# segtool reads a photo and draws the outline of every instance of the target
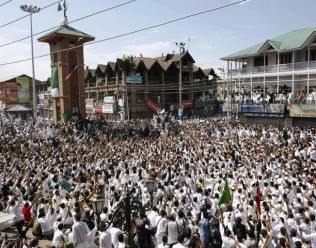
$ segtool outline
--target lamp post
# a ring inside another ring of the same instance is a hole
[[[146,177],[145,182],[146,188],[147,188],[151,198],[150,201],[151,199],[151,208],[153,205],[153,194],[155,190],[156,187],[155,182],[155,178],[152,176],[154,175],[148,174],[147,179]]]
[[[178,116],[181,118],[183,114],[182,103],[182,66],[181,55],[184,50],[185,43],[181,42],[175,42],[175,43],[179,48],[180,52],[179,67],[179,105]]]
[[[35,121],[37,118],[37,109],[36,111],[37,106],[36,95],[35,76],[34,58],[33,43],[33,37],[32,18],[32,14],[38,13],[40,10],[41,9],[36,6],[29,5],[31,6],[25,5],[21,5],[20,7],[22,11],[28,12],[30,15],[30,19],[31,37],[31,44],[32,62],[32,88],[33,106],[33,111]]]
[[[94,212],[97,216],[98,230],[100,226],[100,215],[102,212],[104,206],[105,200],[104,196],[103,195],[100,191],[101,190],[97,190],[90,198],[89,201],[91,202],[92,206]]]

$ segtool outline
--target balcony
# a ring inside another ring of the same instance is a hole
[[[285,64],[275,65],[262,66],[254,67],[249,67],[235,70],[231,70],[232,76],[248,75],[259,74],[277,73],[286,72],[291,72],[296,71],[307,70],[316,69],[316,61],[311,61],[309,62],[302,62]]]

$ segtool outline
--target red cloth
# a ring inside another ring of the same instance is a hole
[[[256,196],[257,209],[258,217],[261,213],[261,208],[260,204],[261,200],[261,195],[262,195],[260,191],[259,184],[257,187],[257,198]]]
[[[23,207],[22,209],[22,213],[24,217],[24,221],[29,222],[31,222],[32,218],[31,213],[31,209],[32,207],[30,206],[28,207]]]

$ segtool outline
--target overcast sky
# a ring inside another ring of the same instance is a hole
[[[78,21],[71,23],[70,26],[96,37],[96,41],[108,39],[102,42],[84,46],[85,64],[91,68],[96,68],[97,64],[105,64],[109,61],[116,61],[116,58],[121,58],[123,54],[139,56],[140,52],[144,57],[157,57],[174,51],[180,52],[174,42],[184,42],[188,50],[195,60],[197,65],[203,69],[210,68],[226,67],[226,62],[220,60],[220,58],[266,40],[296,29],[316,26],[316,0],[253,0],[212,11],[210,10],[239,1],[229,0],[137,0],[127,3],[131,0],[68,0],[68,9],[67,14],[69,22],[124,3],[124,5]],[[7,80],[22,74],[32,75],[31,59],[25,62],[3,65],[8,63],[31,58],[31,45],[30,38],[8,45],[6,45],[30,35],[30,20],[29,16],[11,24],[6,24],[26,15],[20,8],[23,4],[44,7],[59,0],[12,0],[6,4],[7,0],[1,0],[0,5],[0,59],[0,81]],[[50,31],[54,27],[59,26],[64,12],[57,12],[57,3],[33,15],[34,53],[35,57],[49,53],[49,47],[47,43],[39,43],[37,39]],[[50,75],[50,59],[48,55],[35,60],[35,77],[39,80],[46,80]],[[154,28],[150,28],[179,18],[209,10],[211,11],[203,14],[194,16]],[[150,29],[114,39],[111,38],[146,28]]]

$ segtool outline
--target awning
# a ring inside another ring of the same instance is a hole
[[[21,112],[32,111],[32,109],[31,109],[19,104],[12,106],[5,111],[8,112]]]

